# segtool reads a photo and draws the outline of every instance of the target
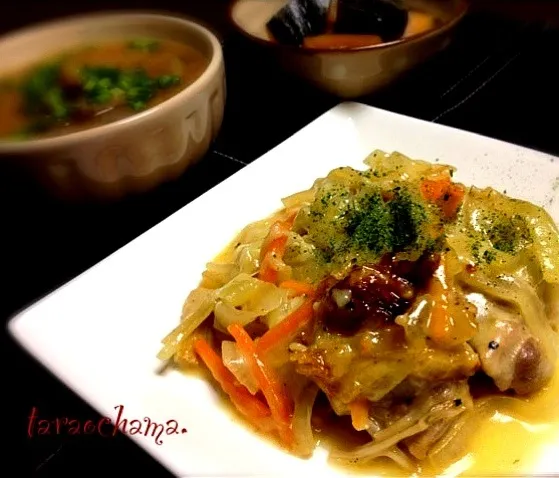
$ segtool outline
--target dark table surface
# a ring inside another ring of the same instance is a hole
[[[7,31],[33,22],[84,11],[120,8],[164,9],[190,15],[211,25],[222,38],[227,66],[228,99],[224,124],[219,137],[204,160],[181,178],[142,196],[129,198],[110,206],[61,204],[45,196],[22,178],[0,173],[0,194],[3,252],[0,270],[5,284],[0,299],[0,312],[6,320],[19,310],[76,276],[266,152],[337,103],[337,99],[314,90],[279,71],[228,26],[225,0],[144,1],[126,2],[86,1],[76,4],[27,0],[0,7],[0,31]],[[461,25],[451,47],[386,90],[359,100],[368,104],[431,121],[456,127],[559,155],[557,124],[559,72],[556,67],[559,36],[557,17],[534,20],[527,15],[525,20],[474,10]],[[35,406],[42,416],[96,419],[99,415],[59,382],[8,338],[3,349],[9,374],[6,391],[10,404],[6,411],[9,428],[4,430],[11,452],[3,455],[15,463],[14,476],[57,476],[84,472],[116,474],[142,472],[149,476],[165,476],[167,472],[124,436],[109,439],[94,435],[82,436],[55,435],[29,438],[27,434],[28,415]]]

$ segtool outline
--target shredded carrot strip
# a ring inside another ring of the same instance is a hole
[[[435,278],[432,281],[429,289],[434,301],[433,307],[431,311],[429,325],[429,335],[434,342],[444,343],[449,331],[450,319],[448,312],[448,299],[441,281]]]
[[[292,228],[297,215],[299,213],[300,207],[298,207],[289,212],[289,213],[287,217],[284,222],[289,228],[290,229]]]
[[[314,288],[309,284],[304,282],[292,280],[288,280],[280,283],[280,288],[289,289],[295,293],[295,295],[313,295],[315,292]]]
[[[274,260],[281,260],[284,252],[288,237],[284,235],[271,241],[264,253],[259,273],[259,279],[273,283],[277,282],[278,278],[278,271],[275,267]]]
[[[452,184],[447,192],[447,194],[444,199],[441,206],[444,214],[447,217],[453,217],[458,211],[464,199],[465,195],[465,189],[462,185],[456,184]]]
[[[451,179],[448,175],[444,175],[439,178],[433,179],[425,179],[420,185],[422,196],[426,199],[430,201],[435,202],[441,199],[450,187],[451,183]]]
[[[260,358],[255,344],[251,338],[242,326],[238,324],[233,324],[226,328],[235,340],[240,351],[247,362],[258,384],[268,403],[273,418],[277,425],[280,436],[286,445],[292,446],[293,442],[293,432],[291,426],[292,408],[292,404],[281,383],[272,369]]]
[[[458,211],[464,199],[465,194],[465,190],[463,186],[458,184],[452,183],[450,176],[448,174],[444,174],[439,177],[434,179],[426,179],[422,182],[420,187],[422,196],[429,201],[440,205],[444,215],[448,218],[453,217]]]
[[[288,234],[291,228],[291,223],[287,221],[276,221],[271,227],[269,232],[263,243],[261,254],[261,262],[259,274],[259,279],[272,283],[276,283],[278,279],[278,271],[274,262],[281,261],[284,253],[288,238]]]
[[[292,227],[300,208],[292,210],[286,210],[287,215],[285,219],[276,221],[271,227],[269,232],[263,243],[260,257],[261,263],[258,277],[262,280],[273,283],[277,283],[278,277],[277,262],[282,260],[288,238],[288,234]]]
[[[431,279],[428,288],[428,292],[432,299],[432,306],[428,323],[427,325],[430,339],[438,345],[444,347],[452,347],[459,343],[463,343],[471,339],[475,334],[477,330],[477,326],[470,312],[461,305],[459,297],[455,295],[455,290],[452,284],[453,278],[446,273],[445,266],[447,257],[443,254],[439,268]]]
[[[194,349],[198,355],[208,368],[214,378],[220,385],[223,390],[230,398],[235,407],[258,428],[265,430],[269,430],[269,420],[271,413],[268,407],[260,400],[251,394],[244,386],[239,383],[231,372],[226,368],[218,354],[216,353],[206,340],[201,338],[194,343]]]
[[[349,404],[349,408],[351,416],[353,426],[355,430],[362,431],[367,429],[369,425],[369,402],[366,398],[362,398],[354,401]]]
[[[433,300],[433,305],[430,314],[430,318],[428,323],[429,337],[438,344],[443,345],[449,341],[449,336],[451,328],[451,320],[449,308],[449,290],[446,283],[445,258],[443,254],[438,270],[436,271],[429,284],[428,291]]]
[[[290,341],[297,335],[304,326],[310,323],[314,316],[314,311],[313,306],[315,297],[311,295],[302,305],[265,333],[258,341],[258,351],[263,354],[275,347]]]

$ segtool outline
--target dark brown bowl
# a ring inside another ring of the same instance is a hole
[[[428,59],[449,45],[452,33],[459,22],[467,13],[469,5],[466,0],[409,0],[410,7],[416,5],[438,17],[441,21],[438,26],[423,33],[380,44],[335,50],[320,48],[304,48],[279,44],[272,39],[265,26],[267,22],[286,2],[285,0],[233,0],[230,10],[230,19],[238,31],[260,45],[272,55],[281,67],[323,90],[345,99],[356,98],[373,92],[387,85],[407,71]]]

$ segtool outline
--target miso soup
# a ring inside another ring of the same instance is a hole
[[[210,62],[202,53],[188,45],[172,41],[143,38],[124,40],[85,46],[63,53],[25,70],[0,79],[0,140],[22,140],[58,136],[118,121],[154,106],[173,96],[199,78]]]

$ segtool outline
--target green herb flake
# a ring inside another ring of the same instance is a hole
[[[484,260],[487,264],[491,264],[496,258],[496,254],[494,251],[490,250],[485,250],[483,254],[483,258]]]
[[[50,63],[52,64],[43,65],[31,71],[23,81],[21,88],[24,110],[27,115],[42,115],[50,117],[56,120],[64,120],[70,115],[70,107],[64,98],[63,91],[60,85],[60,78],[61,72],[59,63]]]
[[[412,192],[401,186],[396,186],[387,191],[376,186],[365,183],[359,188],[357,184],[349,185],[329,185],[318,194],[316,200],[310,205],[307,224],[308,240],[315,246],[317,259],[322,263],[328,263],[333,266],[346,264],[350,261],[354,263],[374,262],[385,254],[403,252],[413,254],[439,250],[444,243],[444,237],[433,239],[427,231],[428,209]]]
[[[389,202],[389,207],[393,220],[393,231],[392,246],[394,250],[398,251],[403,250],[417,242],[419,238],[422,224],[427,220],[427,215],[425,209],[420,203],[413,201],[409,193],[400,191],[396,191],[393,200]]]
[[[128,44],[128,48],[134,50],[138,50],[146,52],[153,52],[157,51],[160,47],[160,43],[156,40],[148,38],[140,38],[133,40]]]
[[[353,212],[350,216],[346,230],[351,242],[358,248],[364,248],[376,254],[380,254],[392,248],[393,242],[393,230],[394,224],[390,209],[385,203],[380,193],[377,192],[366,197],[359,203],[359,209]]]
[[[529,227],[524,218],[519,215],[513,215],[511,216],[501,212],[488,212],[481,216],[479,220],[480,229],[477,231],[469,231],[467,235],[472,240],[471,247],[471,252],[473,257],[477,264],[491,264],[497,260],[499,254],[515,255],[522,249],[533,242]]]
[[[530,232],[524,219],[518,215],[508,217],[503,215],[497,218],[492,226],[487,233],[488,239],[496,250],[510,254],[515,254],[519,248],[527,243],[532,242]]]
[[[145,70],[141,69],[127,70],[121,70],[117,68],[105,67],[87,67],[82,70],[82,82],[86,100],[94,104],[105,104],[121,100],[134,110],[139,111],[146,108],[149,102],[156,94],[158,90],[168,88],[180,83],[180,77],[173,75],[164,75],[155,79],[148,76]]]
[[[180,82],[180,77],[176,75],[162,75],[164,76],[160,76],[157,80],[159,88],[164,89],[172,87],[178,85]]]

